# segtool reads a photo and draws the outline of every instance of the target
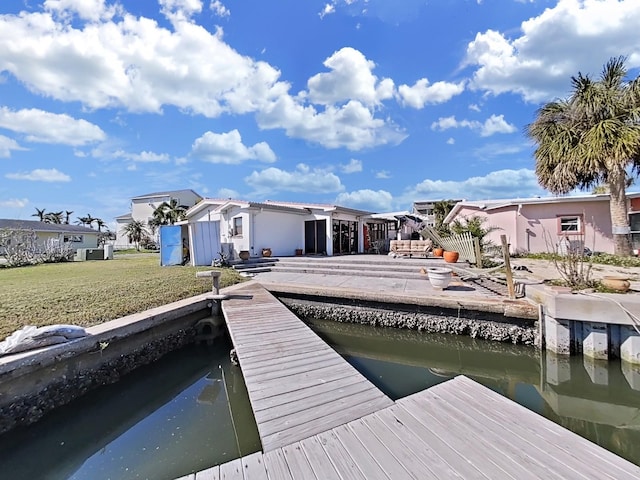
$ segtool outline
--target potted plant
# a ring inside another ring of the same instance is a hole
[[[299,248],[297,249],[295,249],[295,255],[298,256],[302,256],[303,254],[303,249]]]
[[[442,257],[444,252],[444,248],[438,246],[433,248],[433,255],[436,257]]]
[[[447,288],[451,280],[452,276],[452,269],[443,267],[430,267],[426,269],[429,280],[432,286],[437,289],[441,290]]]
[[[239,252],[239,258],[244,261],[248,260],[250,257],[250,252],[247,250],[243,250]]]
[[[271,257],[272,253],[272,252],[271,248],[262,248],[262,250],[261,252],[263,257]]]
[[[455,251],[444,251],[443,256],[444,260],[448,263],[455,263],[457,262],[459,257],[459,253]]]

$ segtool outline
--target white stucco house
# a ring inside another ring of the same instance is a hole
[[[50,240],[54,240],[60,242],[68,242],[76,249],[90,248],[98,248],[98,239],[99,231],[82,226],[66,224],[57,224],[47,223],[35,220],[26,220],[0,219],[0,229],[15,230],[30,230],[36,233],[37,239],[37,243],[41,248]]]
[[[180,223],[187,227],[188,241],[191,251],[191,264],[196,265],[209,265],[223,251],[235,260],[241,251],[248,251],[250,257],[261,257],[263,249],[271,249],[272,256],[315,255],[336,255],[364,252],[372,234],[386,239],[385,220],[372,218],[370,212],[332,205],[270,201],[260,202],[226,199],[205,198],[186,212],[186,221]]]
[[[154,210],[164,202],[170,203],[173,199],[180,205],[191,207],[199,202],[202,198],[199,194],[190,189],[179,190],[149,193],[131,198],[131,212],[115,217],[116,225],[116,238],[114,246],[115,249],[123,249],[132,248],[136,245],[130,243],[123,229],[134,220],[140,221],[147,225],[152,218]],[[151,236],[157,243],[157,231]]]

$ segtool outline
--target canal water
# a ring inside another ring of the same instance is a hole
[[[36,424],[0,437],[0,476],[3,480],[24,479],[171,479],[260,450],[260,443],[240,370],[228,363],[230,344],[222,341],[213,347],[191,346],[169,355],[152,365],[140,368],[114,385],[101,388],[54,412]],[[312,320],[310,326],[360,371],[391,398],[398,399],[463,374],[564,426],[635,463],[640,465],[640,392],[630,388],[619,363],[589,363],[578,357],[563,359],[541,355],[532,348],[471,339],[463,336],[428,335],[412,331]]]
[[[141,367],[114,384],[100,388],[53,412],[34,425],[0,436],[0,480],[65,479],[84,480],[171,479],[249,454],[262,449],[240,369],[229,363],[230,343],[221,340],[214,347],[190,346],[166,356],[152,365]]]

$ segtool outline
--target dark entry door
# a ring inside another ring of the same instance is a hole
[[[305,254],[322,254],[326,253],[326,220],[312,220],[310,221],[305,221]]]

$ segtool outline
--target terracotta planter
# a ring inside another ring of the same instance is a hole
[[[298,256],[302,256],[303,252],[303,250],[301,249],[296,249],[295,251],[295,255]]]
[[[439,247],[437,247],[433,249],[433,255],[436,257],[442,257],[444,252],[444,249]]]
[[[449,263],[455,263],[457,262],[459,257],[459,253],[454,251],[444,251],[443,256],[444,260]]]
[[[272,253],[272,252],[271,248],[263,248],[262,251],[262,256],[265,257],[271,257]]]
[[[436,267],[430,267],[426,269],[429,280],[432,286],[436,289],[442,290],[447,288],[452,278],[452,271],[450,268]]]
[[[248,260],[250,257],[250,252],[246,250],[243,250],[239,252],[239,258],[244,261]]]
[[[630,283],[626,277],[616,276],[604,276],[600,283],[604,286],[609,289],[617,292],[624,293],[628,291],[630,287]]]

